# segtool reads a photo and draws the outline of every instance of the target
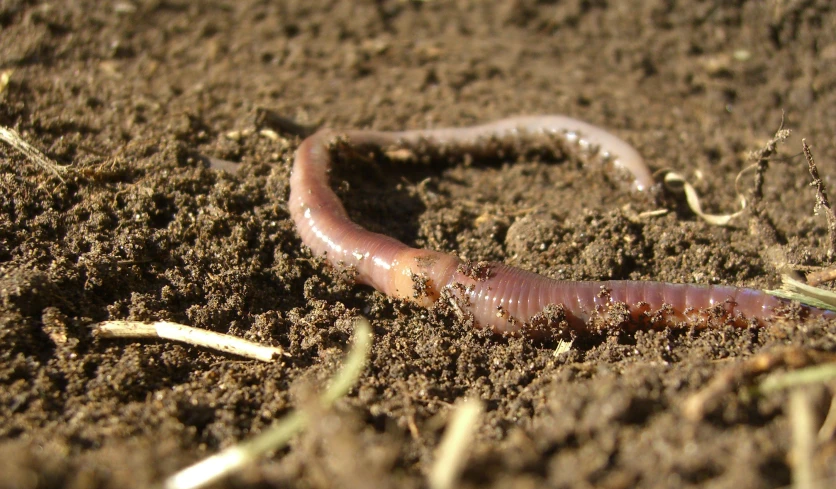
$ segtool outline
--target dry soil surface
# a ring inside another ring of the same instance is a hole
[[[725,228],[707,225],[689,211],[678,193],[637,194],[619,174],[570,155],[555,162],[524,158],[415,167],[356,161],[336,176],[350,214],[365,225],[416,245],[479,260],[497,260],[563,279],[624,279],[775,287],[782,265],[804,272],[828,265],[826,218],[813,212],[815,197],[800,149],[802,136],[811,144],[826,184],[836,173],[836,7],[831,0],[706,1],[482,0],[7,1],[0,2],[0,68],[8,78],[0,98],[0,121],[64,168],[56,175],[4,143],[0,150],[0,487],[149,487],[186,465],[253,436],[298,405],[313,413],[313,424],[288,446],[221,484],[238,487],[424,487],[452,407],[460,398],[480,398],[486,410],[468,452],[460,487],[658,487],[775,488],[789,485],[803,463],[790,455],[793,438],[786,391],[757,397],[732,388],[699,419],[683,415],[683,404],[719,374],[754,355],[793,346],[804,351],[836,351],[836,323],[779,319],[762,328],[681,328],[658,331],[605,331],[577,338],[570,351],[555,355],[556,342],[500,337],[466,328],[454,315],[422,310],[352,283],[304,248],[287,213],[288,178],[295,148],[316,127],[395,129],[469,125],[518,114],[564,113],[607,128],[635,145],[655,170],[676,169],[695,183],[707,211],[722,213],[736,210],[735,178],[782,124],[794,132],[768,164],[757,220],[747,213]],[[160,340],[114,340],[92,337],[90,324],[107,319],[169,320],[283,347],[288,355],[279,362],[262,363]],[[356,387],[331,410],[318,410],[310,395],[338,370],[352,337],[352,317],[368,316],[375,332],[372,356]],[[819,477],[836,477],[834,440],[822,440],[810,461]],[[821,388],[808,395],[818,418],[827,411],[830,395]],[[216,160],[235,162],[234,171],[212,169]],[[744,194],[753,188],[752,172],[739,180]]]

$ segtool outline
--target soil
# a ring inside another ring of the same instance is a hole
[[[496,336],[467,328],[454,317],[389,299],[313,257],[301,243],[287,210],[288,177],[295,147],[316,127],[395,129],[470,125],[519,114],[564,113],[607,128],[635,145],[655,170],[674,169],[694,182],[708,212],[725,213],[736,210],[735,178],[781,126],[793,130],[765,171],[759,225],[749,213],[726,227],[709,226],[686,208],[682,195],[636,193],[620,175],[572,156],[553,161],[529,158],[410,167],[355,161],[336,176],[348,210],[361,224],[419,246],[454,253],[472,260],[497,260],[563,279],[622,279],[776,287],[783,266],[804,272],[828,265],[826,217],[814,213],[815,196],[800,148],[801,137],[810,143],[826,184],[836,175],[836,6],[829,0],[749,2],[392,0],[94,1],[46,2],[11,0],[0,3],[0,68],[11,75],[0,97],[0,122],[63,166],[59,177],[3,143],[0,153],[0,487],[148,487],[195,461],[250,438],[298,405],[317,413],[310,427],[287,447],[220,483],[237,487],[424,487],[453,404],[465,397],[482,399],[486,409],[468,453],[460,487],[683,487],[742,488],[784,487],[793,480],[792,433],[786,392],[751,397],[732,390],[701,420],[685,417],[682,404],[724,370],[753,355],[786,346],[836,352],[836,323],[779,319],[764,327],[601,332],[578,338],[569,351],[555,355],[555,342]],[[168,320],[283,347],[289,356],[266,364],[161,340],[116,340],[93,337],[90,324],[109,319]],[[310,398],[336,372],[352,339],[352,317],[368,316],[376,335],[368,367],[350,394],[324,413]],[[822,477],[836,477],[832,440],[813,460]],[[235,171],[215,170],[217,160],[231,161]],[[747,194],[753,186],[752,172],[739,183]]]

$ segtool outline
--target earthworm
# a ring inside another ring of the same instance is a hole
[[[339,140],[355,148],[414,151],[451,149],[460,154],[485,154],[492,142],[544,135],[563,139],[567,144],[631,172],[636,191],[648,190],[654,183],[651,172],[638,152],[626,142],[601,128],[569,117],[554,115],[510,118],[472,127],[387,132],[367,130],[320,130],[303,141],[297,150],[290,180],[289,209],[303,242],[318,256],[323,256],[334,266],[354,269],[356,281],[369,285],[390,296],[428,307],[441,298],[478,327],[490,328],[499,333],[564,331],[594,328],[602,321],[656,327],[681,324],[698,325],[707,320],[718,320],[736,325],[759,324],[773,317],[786,302],[758,290],[726,286],[678,284],[643,281],[559,281],[499,263],[471,263],[441,252],[412,248],[391,237],[369,231],[352,221],[328,182],[334,146]]]

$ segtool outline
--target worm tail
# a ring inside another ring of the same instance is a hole
[[[551,329],[560,326],[574,330],[585,330],[598,321],[607,323],[618,322],[638,327],[663,327],[681,325],[701,326],[719,322],[742,326],[763,323],[780,315],[788,302],[755,289],[710,285],[675,284],[645,281],[559,281],[500,264],[491,264],[490,277],[480,280],[457,273],[447,285],[448,289],[458,291],[459,307],[472,313],[474,321],[481,327],[488,327],[499,332],[515,332],[521,329]],[[804,314],[836,318],[836,313],[805,307]]]

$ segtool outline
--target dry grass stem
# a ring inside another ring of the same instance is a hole
[[[783,128],[784,121],[782,116],[781,124],[773,137],[760,149],[750,154],[750,159],[755,161],[757,169],[755,175],[754,186],[752,190],[752,204],[759,204],[763,198],[763,191],[764,175],[768,167],[769,159],[775,154],[778,144],[784,142],[790,135],[791,131]]]
[[[8,127],[0,126],[0,139],[19,151],[31,161],[42,168],[54,174],[60,181],[65,182],[60,173],[66,170],[66,167],[59,165],[47,157],[39,150],[21,138],[21,136],[14,130]]]
[[[262,345],[237,337],[164,321],[150,323],[116,320],[97,323],[92,326],[95,334],[105,338],[158,338],[171,340],[208,348],[223,352],[268,362],[274,361],[277,357],[287,355],[281,348]]]
[[[818,487],[813,461],[816,450],[816,416],[812,400],[809,391],[805,389],[794,389],[790,395],[788,412],[792,429],[792,446],[790,455],[792,470],[793,489],[814,489]]]
[[[699,421],[719,407],[724,396],[739,389],[753,385],[758,377],[782,367],[796,369],[820,363],[836,361],[836,354],[804,349],[797,347],[787,347],[757,354],[748,359],[736,363],[718,373],[705,388],[687,398],[682,407],[683,415],[693,421]],[[768,391],[769,385],[764,389],[763,383],[758,389],[762,393]]]
[[[747,202],[745,198],[737,188],[740,177],[744,172],[754,167],[750,167],[740,172],[736,179],[735,184],[740,210],[729,214],[708,214],[703,211],[699,196],[694,187],[680,174],[673,172],[669,172],[665,174],[663,181],[668,188],[681,187],[685,195],[686,202],[691,210],[699,217],[709,224],[719,226],[726,226],[733,220],[743,214],[747,206]]]
[[[484,409],[482,402],[477,399],[467,399],[454,407],[447,429],[436,452],[435,461],[429,472],[428,484],[431,489],[452,489],[455,485],[464,467],[472,439],[479,426],[482,413]]]
[[[14,70],[5,70],[0,73],[0,96],[4,93],[11,79],[11,75],[12,75]]]
[[[829,410],[822,425],[819,430],[817,440],[818,438],[819,443],[824,443],[834,439],[836,435],[836,394],[831,399]]]
[[[249,440],[226,449],[191,466],[169,477],[163,484],[163,489],[197,489],[212,483],[256,461],[262,456],[283,446],[308,424],[309,414],[302,410],[295,410],[276,422],[273,426]],[[344,362],[342,369],[336,374],[331,383],[320,398],[321,407],[328,410],[336,400],[346,395],[357,381],[362,373],[368,360],[372,344],[372,329],[368,321],[362,317],[355,320],[354,343]]]
[[[812,272],[806,275],[807,284],[811,286],[815,286],[836,280],[836,267],[832,267]]]
[[[802,149],[808,164],[809,172],[813,180],[810,185],[816,187],[816,204],[813,213],[818,214],[819,209],[824,209],[828,224],[828,231],[830,243],[827,252],[828,258],[832,259],[836,254],[836,215],[829,201],[825,185],[820,177],[811,151],[805,139],[802,139]]]
[[[782,280],[782,284],[781,289],[765,290],[765,293],[778,297],[799,302],[799,303],[821,309],[836,311],[836,292],[831,291],[815,287],[801,282],[786,274],[781,276]]]
[[[778,144],[786,140],[790,136],[790,131],[783,128],[784,121],[782,116],[781,124],[773,137],[760,149],[751,153],[750,158],[755,161],[754,165],[756,169],[753,188],[750,192],[749,204],[749,224],[750,234],[758,237],[765,246],[770,246],[778,244],[778,234],[766,211],[766,206],[763,200],[763,187],[770,158],[775,154]]]
[[[574,340],[565,341],[561,339],[558,343],[553,353],[553,357],[557,357],[561,355],[570,351],[572,347]]]

